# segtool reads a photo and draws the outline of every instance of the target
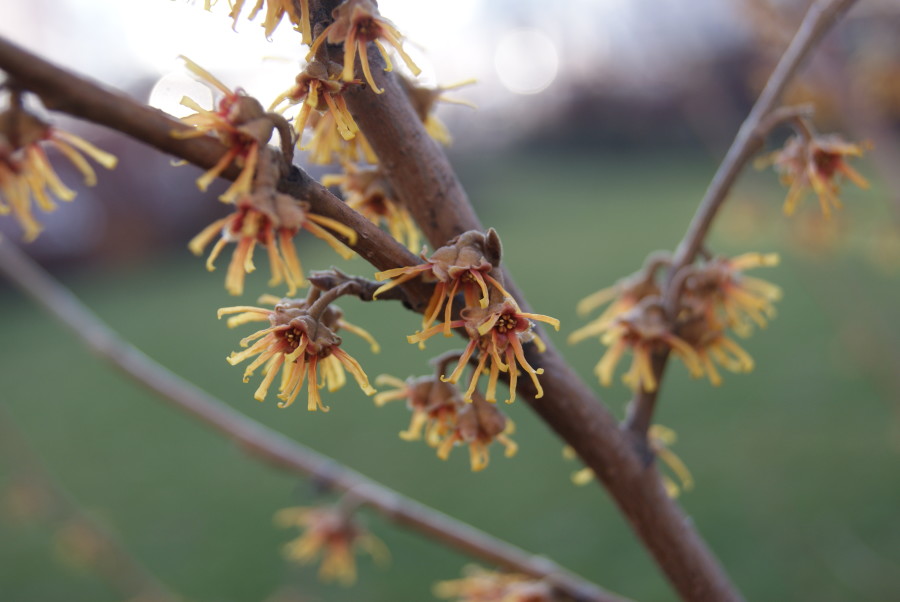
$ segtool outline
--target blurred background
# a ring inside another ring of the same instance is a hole
[[[714,229],[709,248],[720,254],[778,250],[782,265],[755,273],[785,289],[776,321],[741,344],[757,359],[751,375],[728,375],[719,389],[688,378],[678,366],[667,373],[658,420],[680,434],[674,450],[693,471],[698,486],[680,499],[743,593],[751,600],[880,601],[900,598],[900,329],[895,315],[900,302],[900,5],[876,0],[860,3],[824,43],[789,93],[788,102],[814,102],[817,129],[872,142],[875,149],[854,164],[873,185],[867,192],[844,186],[845,209],[825,221],[812,197],[788,220],[780,211],[785,192],[773,172],[746,169]],[[442,106],[439,113],[455,138],[449,154],[484,223],[499,229],[506,261],[536,311],[561,318],[563,329],[551,335],[586,381],[603,350],[594,340],[568,347],[564,337],[586,322],[573,311],[577,300],[636,270],[649,252],[676,246],[722,155],[802,16],[808,2],[761,0],[573,0],[547,2],[382,0],[381,11],[403,31],[426,84],[449,85],[475,77],[479,82],[451,93],[479,107]],[[138,599],[142,583],[159,582],[185,600],[234,602],[429,600],[432,582],[455,577],[470,560],[367,514],[367,524],[390,547],[394,561],[386,572],[361,557],[359,583],[351,590],[317,582],[315,567],[294,567],[280,551],[297,533],[275,527],[271,517],[281,507],[326,502],[309,483],[256,463],[219,437],[162,404],[81,349],[72,336],[5,282],[0,285],[0,592],[0,600],[94,602]],[[471,474],[465,449],[442,463],[427,446],[398,439],[410,416],[399,403],[378,409],[352,385],[328,396],[328,415],[252,401],[253,389],[223,359],[250,330],[230,331],[214,318],[217,307],[253,302],[265,290],[265,268],[248,277],[247,293],[235,300],[222,289],[223,267],[211,275],[185,247],[192,236],[225,212],[213,190],[202,195],[193,183],[200,172],[99,127],[53,116],[53,121],[121,157],[119,166],[87,190],[65,160],[50,156],[63,181],[79,190],[76,201],[40,218],[47,230],[27,248],[103,318],[147,354],[250,416],[398,490],[565,566],[621,594],[645,601],[676,598],[601,488],[570,484],[579,462],[563,460],[559,441],[520,403],[509,408],[521,452],[508,460],[494,447],[488,470]],[[267,42],[258,23],[241,19],[233,31],[225,1],[204,12],[202,3],[161,0],[37,0],[4,4],[0,33],[45,57],[178,115],[184,93],[209,106],[210,92],[189,77],[176,57],[183,53],[233,87],[240,86],[266,103],[291,84],[305,53],[284,23]],[[370,329],[386,350],[377,357],[351,336],[345,345],[371,375],[426,375],[429,357],[460,343],[436,340],[425,354],[403,341],[419,321],[394,303],[367,305],[349,299],[341,304],[351,321]],[[319,241],[301,237],[298,244],[306,269],[339,268],[370,277],[372,269],[359,259],[344,263]],[[620,416],[630,393],[621,385],[597,391]],[[18,224],[0,218],[1,236],[19,241]],[[308,166],[301,152],[296,162],[318,176],[333,170]],[[777,131],[769,144],[774,149],[790,132]],[[106,551],[117,540],[116,563]]]

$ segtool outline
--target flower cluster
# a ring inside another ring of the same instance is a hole
[[[266,112],[260,102],[239,89],[233,91],[207,71],[189,59],[182,56],[187,68],[205,83],[209,84],[223,94],[213,111],[205,109],[190,97],[182,97],[181,104],[197,112],[181,119],[195,129],[173,132],[173,137],[190,138],[211,134],[218,138],[228,149],[221,159],[197,180],[198,187],[203,191],[234,161],[241,169],[240,175],[219,198],[224,202],[233,203],[239,196],[250,194],[261,147],[267,144],[276,129],[290,140],[290,128],[280,115]]]
[[[53,126],[24,110],[16,96],[7,110],[0,112],[0,215],[12,213],[24,232],[24,239],[30,243],[41,233],[42,227],[34,216],[34,204],[43,212],[52,212],[56,207],[52,197],[65,201],[72,201],[77,195],[61,181],[54,170],[42,145],[53,147],[68,159],[82,174],[86,185],[94,186],[97,180],[95,171],[86,159],[86,155],[107,169],[113,169],[117,162],[116,157],[99,149],[82,138]]]
[[[236,247],[227,272],[225,285],[230,294],[239,295],[243,293],[245,275],[254,271],[253,254],[256,245],[266,248],[272,274],[269,286],[286,282],[290,296],[305,284],[301,265],[292,239],[302,228],[324,240],[346,260],[354,255],[331,231],[341,235],[351,245],[357,241],[355,231],[335,220],[311,213],[308,204],[276,190],[285,157],[265,145],[276,129],[290,139],[290,131],[286,121],[280,115],[264,112],[259,102],[239,91],[232,92],[210,74],[185,58],[190,70],[225,94],[216,111],[205,111],[188,98],[181,102],[200,111],[184,119],[197,128],[177,134],[182,137],[190,137],[212,133],[230,148],[218,163],[198,179],[198,186],[203,190],[235,159],[242,167],[241,173],[220,199],[237,207],[233,213],[214,222],[198,234],[189,244],[190,250],[199,256],[216,236],[220,236],[207,261],[207,268],[212,272],[216,259],[227,243],[235,243]]]
[[[639,272],[583,300],[578,309],[593,309],[607,302],[612,302],[601,316],[570,336],[571,343],[596,335],[608,348],[594,369],[602,385],[609,386],[617,364],[628,349],[633,353],[632,364],[622,380],[635,390],[655,391],[658,385],[653,366],[653,358],[661,353],[672,352],[681,359],[693,377],[706,375],[714,386],[722,383],[717,365],[733,372],[747,372],[753,369],[753,360],[726,332],[729,328],[741,337],[749,336],[754,326],[764,327],[775,312],[773,303],[781,298],[781,290],[775,285],[742,273],[747,269],[778,264],[778,256],[774,254],[747,253],[733,258],[715,257],[684,268],[676,277],[679,292],[675,309],[666,307],[661,295],[659,269],[666,261],[650,262]]]
[[[322,561],[319,570],[319,576],[324,581],[335,581],[346,586],[352,585],[356,580],[356,565],[354,557],[354,550],[366,551],[378,564],[385,565],[391,556],[384,543],[369,532],[349,515],[344,509],[337,507],[292,507],[280,510],[275,516],[275,523],[283,527],[297,527],[305,531],[301,536],[285,545],[284,552],[288,558],[302,564],[311,564],[321,555]]]
[[[468,566],[463,571],[465,576],[461,579],[439,582],[433,588],[434,596],[445,599],[454,599],[458,602],[552,602],[557,599],[551,587],[548,583],[520,574],[491,571],[475,566]]]
[[[496,388],[500,372],[509,373],[510,396],[506,403],[513,403],[520,368],[531,377],[539,399],[544,394],[537,376],[544,370],[533,368],[526,358],[523,344],[533,342],[540,351],[544,344],[533,331],[533,321],[541,321],[559,328],[559,321],[546,315],[523,312],[498,279],[491,273],[500,262],[501,246],[495,231],[491,229],[486,233],[469,231],[453,239],[445,246],[438,249],[421,264],[379,272],[375,276],[377,280],[393,279],[376,291],[375,296],[417,277],[429,282],[436,282],[435,289],[425,310],[421,330],[407,338],[410,343],[422,343],[439,332],[450,337],[452,328],[464,328],[469,338],[469,342],[456,367],[446,380],[453,383],[457,382],[469,360],[477,352],[478,362],[464,396],[467,401],[471,400],[481,374],[487,371],[489,375],[486,397],[488,401],[496,401]],[[460,319],[453,320],[453,304],[458,292],[462,292],[464,306],[459,312]],[[432,325],[443,311],[443,323]]]
[[[839,187],[838,176],[842,175],[862,189],[867,189],[870,185],[856,170],[847,163],[847,157],[858,157],[862,155],[866,145],[846,142],[837,135],[817,136],[811,133],[808,125],[803,132],[788,139],[783,148],[762,158],[757,162],[758,166],[772,165],[779,172],[782,183],[790,188],[784,204],[784,213],[789,216],[793,214],[802,199],[811,191],[817,195],[822,212],[826,217],[830,217],[832,208],[839,209],[842,205],[838,197]]]
[[[342,339],[335,333],[342,329],[358,334],[371,344],[373,352],[379,351],[377,345],[367,332],[345,321],[339,308],[327,303],[319,303],[318,289],[313,289],[308,299],[282,299],[271,309],[249,306],[239,306],[220,309],[217,316],[232,315],[227,326],[232,327],[255,321],[266,321],[270,325],[239,341],[244,351],[232,353],[226,360],[232,365],[236,365],[252,357],[257,356],[245,369],[243,380],[245,384],[259,367],[263,368],[264,376],[253,397],[263,402],[276,376],[281,372],[278,397],[282,408],[290,406],[307,382],[308,411],[328,411],[321,398],[319,389],[324,386],[332,392],[341,388],[346,382],[346,371],[350,372],[364,393],[371,395],[375,393],[359,363],[341,348]]]
[[[436,450],[439,458],[446,460],[455,445],[461,444],[468,445],[470,454],[470,464],[473,471],[483,470],[489,463],[489,445],[495,441],[503,445],[505,457],[513,457],[519,448],[508,436],[514,432],[514,424],[494,405],[489,403],[477,392],[472,396],[471,403],[467,403],[458,387],[435,376],[425,376],[403,380],[387,375],[381,375],[376,380],[377,385],[395,387],[377,394],[374,399],[377,406],[382,406],[390,401],[405,400],[412,415],[410,426],[399,434],[402,439],[412,441],[421,439],[424,431],[425,442]]]

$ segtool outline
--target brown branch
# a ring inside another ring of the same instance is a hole
[[[518,389],[530,406],[594,471],[680,595],[689,601],[737,601],[741,597],[699,535],[693,523],[666,493],[655,467],[636,451],[630,437],[620,431],[616,419],[564,360],[546,337],[542,337],[547,343],[547,350],[541,355],[532,344],[525,345],[527,360],[536,368],[544,368],[541,380],[545,395],[539,400],[530,379],[520,379]],[[375,48],[369,48],[368,58],[373,67],[375,82],[385,93],[376,95],[368,89],[348,90],[346,96],[351,112],[385,169],[395,192],[407,207],[433,246],[440,246],[453,237],[467,230],[484,231],[444,153],[428,135],[393,75],[382,70],[383,63]],[[530,309],[508,274],[504,272],[505,285],[526,312]]]
[[[683,239],[677,249],[670,270],[666,298],[668,308],[676,306],[678,293],[673,285],[675,276],[680,269],[692,263],[701,249],[714,219],[744,166],[763,143],[769,132],[780,123],[803,114],[807,107],[775,109],[785,89],[797,73],[810,51],[857,0],[819,0],[810,7],[797,32],[776,66],[767,83],[738,132],[699,205]],[[624,427],[636,435],[639,440],[644,440],[655,409],[662,376],[669,357],[668,351],[664,351],[653,357],[653,368],[658,386],[651,392],[641,389],[630,402]]]
[[[562,593],[578,601],[591,602],[624,602],[621,598],[563,569],[549,559],[533,555],[402,495],[248,418],[165,368],[122,339],[87,308],[70,292],[7,240],[0,240],[0,271],[24,292],[71,330],[88,349],[164,400],[231,440],[252,457],[289,472],[308,476],[326,488],[349,493],[396,524],[415,530],[430,538],[491,564],[546,580]]]

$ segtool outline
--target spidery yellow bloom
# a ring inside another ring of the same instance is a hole
[[[641,270],[616,282],[613,286],[602,289],[581,300],[578,304],[576,310],[581,315],[585,315],[597,308],[609,303],[608,307],[596,318],[583,327],[573,332],[568,339],[570,344],[577,343],[587,338],[601,335],[607,330],[614,319],[635,307],[640,301],[649,296],[661,294],[656,279],[657,269],[668,262],[667,258],[652,261]]]
[[[311,163],[323,165],[339,162],[353,163],[362,160],[375,165],[378,159],[364,135],[358,131],[349,139],[345,139],[341,133],[341,129],[335,116],[330,111],[325,113],[313,112],[310,116],[309,122],[312,127],[312,134],[308,142],[303,148],[309,151],[308,159]]]
[[[35,204],[41,211],[50,212],[57,208],[52,197],[71,202],[77,194],[61,181],[54,170],[42,145],[54,147],[81,172],[86,185],[93,186],[97,183],[96,173],[84,155],[89,157],[107,169],[113,169],[117,163],[116,157],[99,149],[82,138],[50,125],[24,110],[21,106],[14,106],[0,113],[0,216],[11,212],[23,230],[25,242],[31,242],[41,233],[42,227],[35,217],[33,211]]]
[[[375,404],[381,406],[391,401],[405,400],[413,415],[410,426],[399,434],[402,439],[412,441],[421,439],[424,430],[425,442],[436,450],[439,458],[446,460],[454,447],[460,444],[469,446],[471,470],[482,471],[489,464],[489,446],[495,441],[503,445],[505,457],[513,457],[519,448],[509,437],[514,431],[514,423],[476,391],[469,404],[464,398],[461,391],[453,384],[444,381],[437,376],[425,376],[404,381],[388,375],[379,375],[375,384],[395,387],[375,395]]]
[[[344,165],[344,173],[340,175],[327,175],[322,178],[322,184],[326,186],[340,186],[345,202],[375,225],[385,225],[393,238],[414,252],[420,250],[420,235],[413,219],[406,207],[395,199],[389,182],[380,167],[368,168],[361,168],[349,163]]]
[[[505,457],[512,457],[517,453],[518,447],[508,436],[515,432],[515,424],[495,406],[484,399],[476,390],[471,397],[471,403],[464,404],[457,413],[455,422],[449,432],[437,447],[437,456],[446,461],[454,446],[461,443],[469,446],[471,471],[477,472],[487,467],[489,462],[489,445],[495,441],[503,445]]]
[[[293,507],[280,510],[275,516],[275,523],[282,527],[297,527],[305,531],[301,536],[285,545],[284,552],[286,557],[301,564],[311,564],[321,555],[322,560],[319,570],[320,579],[327,582],[335,581],[344,586],[352,585],[356,580],[356,564],[353,552],[360,550],[369,554],[378,564],[383,565],[389,561],[390,555],[384,543],[369,532],[343,510],[335,507]]]
[[[678,333],[696,352],[704,371],[713,385],[718,386],[722,381],[716,364],[734,373],[750,372],[755,364],[748,353],[725,333],[728,327],[741,337],[749,336],[755,325],[763,329],[775,314],[774,302],[783,296],[780,288],[764,280],[748,276],[743,273],[747,269],[778,265],[778,254],[746,253],[733,258],[716,257],[691,268],[691,274],[685,279],[682,295],[682,313]]]
[[[357,236],[355,231],[337,221],[311,213],[308,204],[270,189],[262,189],[241,197],[237,200],[235,212],[212,223],[191,240],[189,247],[194,254],[200,255],[216,236],[220,237],[211,251],[206,264],[208,270],[214,270],[214,262],[227,244],[233,243],[237,244],[226,275],[226,290],[233,295],[243,294],[245,274],[254,271],[253,255],[256,245],[266,248],[272,276],[269,282],[270,287],[286,281],[289,295],[295,294],[297,287],[305,285],[302,267],[292,239],[302,229],[308,231],[327,242],[336,252],[346,259],[353,257],[353,252],[337,239],[327,228],[347,238],[350,244],[355,244]]]
[[[376,379],[377,386],[388,386],[394,388],[377,393],[374,398],[375,404],[380,407],[391,401],[405,400],[407,407],[412,413],[412,419],[407,429],[399,433],[400,438],[407,441],[421,440],[424,431],[425,442],[432,447],[437,447],[452,429],[456,422],[459,409],[465,404],[460,391],[454,384],[444,382],[434,376],[424,376],[416,378],[410,378],[405,381],[389,375],[379,375]]]
[[[266,112],[256,99],[247,95],[240,89],[233,91],[208,72],[192,61],[182,56],[187,68],[202,81],[210,85],[224,95],[213,110],[206,110],[190,97],[182,97],[181,104],[195,111],[192,115],[182,118],[183,122],[193,126],[193,130],[172,132],[174,137],[191,138],[213,134],[229,149],[221,159],[197,180],[197,186],[203,191],[234,161],[241,169],[240,175],[219,198],[224,202],[232,203],[241,196],[250,194],[260,152],[260,147],[267,143],[276,129],[284,136],[290,137],[290,128],[281,116]]]
[[[377,347],[369,334],[360,328],[346,323],[342,318],[342,311],[330,304],[318,315],[312,312],[315,307],[311,301],[284,299],[272,309],[249,306],[238,306],[219,309],[218,316],[233,315],[227,324],[231,327],[254,321],[269,321],[269,326],[241,340],[242,351],[232,353],[226,360],[232,365],[236,365],[252,357],[257,356],[245,370],[242,380],[247,383],[257,368],[263,367],[264,377],[253,397],[263,402],[276,376],[281,372],[278,397],[282,408],[290,406],[307,382],[307,407],[309,411],[329,411],[321,399],[319,388],[325,385],[331,393],[346,384],[346,371],[350,372],[364,393],[371,396],[376,392],[358,362],[341,348],[342,339],[336,334],[341,328],[359,334],[371,343],[375,352]]]
[[[340,66],[330,61],[312,60],[295,79],[295,85],[278,96],[269,109],[282,113],[289,107],[298,104],[302,105],[300,111],[293,121],[298,144],[302,142],[302,134],[313,112],[320,114],[326,113],[330,115],[340,136],[345,140],[352,140],[360,130],[348,109],[342,93],[348,84],[340,81]],[[304,150],[309,147],[300,146]]]
[[[552,588],[545,582],[520,574],[489,571],[473,565],[465,568],[463,572],[464,578],[440,582],[433,587],[433,592],[436,597],[446,599],[453,599],[457,602],[554,602],[558,599],[554,594]]]
[[[542,352],[545,347],[542,341],[533,331],[533,320],[551,324],[555,329],[559,330],[559,320],[540,314],[522,312],[512,297],[507,297],[502,301],[483,309],[479,307],[468,307],[461,312],[462,319],[451,323],[451,327],[464,327],[470,339],[455,369],[445,380],[456,384],[469,360],[478,351],[478,362],[473,372],[464,396],[467,401],[471,400],[481,374],[487,369],[489,376],[485,399],[492,402],[496,401],[496,390],[499,374],[508,372],[510,396],[505,403],[515,402],[517,382],[521,371],[529,375],[536,390],[535,398],[541,398],[544,393],[537,375],[543,374],[543,368],[534,369],[526,358],[522,344],[534,341],[538,350]],[[406,338],[413,344],[438,333],[445,325],[439,325]]]
[[[682,269],[673,280],[679,291],[677,306],[670,317],[663,306],[659,268],[670,263],[667,256],[651,257],[644,269],[583,300],[578,307],[581,314],[612,301],[600,317],[570,335],[570,342],[577,342],[591,336],[598,336],[608,349],[595,367],[595,372],[603,386],[611,384],[614,371],[624,353],[629,349],[635,357],[623,380],[633,388],[653,392],[658,385],[652,366],[652,357],[668,349],[681,359],[693,377],[707,376],[713,385],[721,385],[722,379],[717,366],[736,373],[750,372],[755,365],[748,353],[727,334],[728,328],[741,337],[749,336],[755,325],[763,329],[775,314],[774,302],[781,298],[781,288],[766,281],[745,275],[744,271],[752,268],[778,265],[777,254],[746,253],[733,258],[710,257]]]
[[[633,360],[630,368],[623,378],[624,382],[635,390],[655,391],[658,384],[652,368],[651,355],[669,348],[681,358],[692,375],[696,377],[702,375],[702,366],[695,350],[685,341],[673,333],[658,297],[651,296],[645,298],[633,308],[613,320],[608,326],[601,340],[609,348],[594,368],[602,385],[607,386],[611,384],[614,371],[625,351],[630,349],[633,355]]]
[[[318,48],[326,41],[330,44],[344,44],[344,59],[342,75],[343,80],[349,82],[354,80],[354,67],[355,59],[358,54],[366,81],[375,93],[384,92],[374,83],[367,55],[366,43],[371,42],[375,44],[386,63],[385,71],[392,71],[392,63],[382,40],[394,47],[413,74],[418,75],[421,71],[401,46],[403,37],[391,22],[380,16],[377,6],[372,0],[346,0],[331,12],[334,19],[331,25],[325,28],[312,44],[306,60],[316,55]]]
[[[837,135],[817,136],[810,133],[790,137],[782,149],[762,158],[757,162],[758,166],[773,165],[780,174],[781,182],[789,188],[784,207],[784,213],[789,216],[793,214],[802,199],[811,191],[817,195],[822,212],[826,217],[830,217],[832,208],[839,209],[843,205],[838,197],[839,187],[838,176],[842,175],[862,189],[867,189],[869,184],[846,160],[850,157],[861,157],[867,144],[854,144],[845,141]]]
[[[375,290],[375,296],[419,276],[426,282],[438,282],[423,316],[422,329],[423,335],[444,309],[444,321],[440,326],[445,336],[451,336],[452,301],[458,292],[463,292],[465,306],[486,308],[490,302],[490,290],[510,298],[500,281],[491,275],[494,266],[499,264],[501,249],[499,239],[492,228],[486,233],[468,231],[453,239],[446,245],[438,249],[421,264],[382,271],[374,274],[377,281],[392,280]],[[429,336],[417,337],[422,341]]]

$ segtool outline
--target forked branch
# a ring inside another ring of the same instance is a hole
[[[777,108],[785,90],[796,75],[810,51],[857,0],[819,0],[810,7],[793,39],[779,61],[761,93],[741,127],[715,174],[688,227],[686,234],[678,246],[669,273],[667,296],[667,304],[673,307],[678,291],[672,286],[678,271],[692,263],[703,245],[715,218],[742,170],[763,143],[772,129],[780,123],[804,113],[806,108]],[[629,405],[625,427],[643,440],[651,424],[659,391],[658,387],[653,391],[639,390]],[[668,353],[661,353],[653,358],[653,368],[656,381],[660,382],[668,360]]]

